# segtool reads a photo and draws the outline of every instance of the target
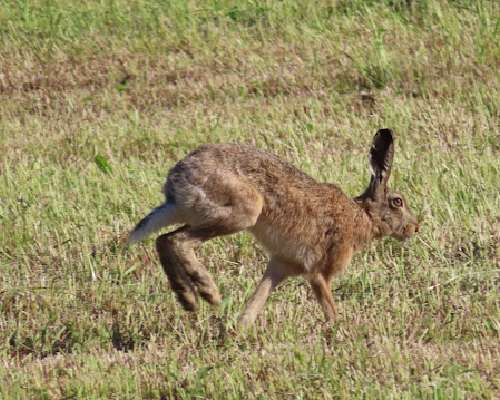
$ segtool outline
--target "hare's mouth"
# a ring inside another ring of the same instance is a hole
[[[391,235],[400,241],[404,241],[410,238],[416,233],[419,231],[419,225],[409,224],[405,226],[404,226],[402,230],[398,232],[395,232]]]
[[[406,237],[404,238],[409,238],[419,231],[419,226],[416,224],[409,224],[404,227],[402,236]]]

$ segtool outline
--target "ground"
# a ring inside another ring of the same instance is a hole
[[[51,398],[164,398],[356,398],[493,399],[499,395],[498,303],[500,222],[499,171],[499,3],[494,1],[264,1],[134,1],[5,0],[0,8],[0,384],[0,399]],[[404,244],[387,238],[356,256],[346,273],[331,287],[341,312],[337,322],[327,326],[308,286],[300,279],[290,280],[274,293],[252,331],[238,335],[234,323],[266,265],[266,255],[247,233],[212,241],[202,248],[201,258],[215,277],[225,300],[217,309],[204,304],[197,315],[185,313],[176,302],[155,255],[153,239],[128,249],[121,241],[137,221],[162,200],[161,188],[169,167],[199,143],[246,142],[279,154],[320,181],[336,182],[349,195],[358,195],[368,183],[368,145],[379,127],[391,127],[397,136],[392,186],[404,194],[422,222],[420,234]]]

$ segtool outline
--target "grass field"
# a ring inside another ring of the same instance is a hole
[[[337,399],[354,398],[493,399],[500,395],[499,331],[500,213],[500,106],[500,3],[493,1],[325,1],[135,0],[129,1],[3,0],[0,11],[0,399],[138,399],[238,398]],[[203,247],[200,257],[215,277],[225,301],[216,309],[203,304],[198,315],[187,314],[178,306],[156,258],[153,239],[127,249],[120,242],[134,224],[163,198],[159,190],[172,163],[199,144],[209,142],[248,142],[282,156],[321,181],[337,182],[351,196],[359,194],[369,180],[367,149],[377,127],[392,127],[398,136],[392,185],[402,191],[424,223],[418,236],[404,244],[388,239],[356,256],[348,270],[332,287],[341,314],[335,324],[327,326],[308,286],[301,279],[289,280],[272,295],[253,331],[237,335],[234,323],[266,265],[266,256],[247,233],[216,240]]]

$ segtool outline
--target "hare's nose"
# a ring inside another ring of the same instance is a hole
[[[417,224],[416,223],[414,232],[417,233],[419,232],[419,224]]]

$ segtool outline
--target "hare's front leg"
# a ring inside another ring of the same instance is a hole
[[[295,274],[295,267],[278,259],[274,258],[269,261],[269,262],[263,277],[253,294],[246,304],[245,309],[239,320],[239,326],[243,328],[253,324],[258,314],[262,309],[267,299],[274,289],[287,277]]]
[[[334,321],[336,314],[336,310],[331,291],[330,285],[331,279],[327,280],[323,274],[319,273],[313,276],[310,280],[311,285],[314,293],[323,310],[325,317],[327,321]]]
[[[339,273],[343,272],[352,259],[353,249],[351,246],[338,245],[330,256],[333,261],[323,267],[321,270],[316,272],[309,277],[310,282],[314,293],[323,310],[327,321],[333,321],[336,316],[336,309],[331,291],[331,282],[333,277]]]

